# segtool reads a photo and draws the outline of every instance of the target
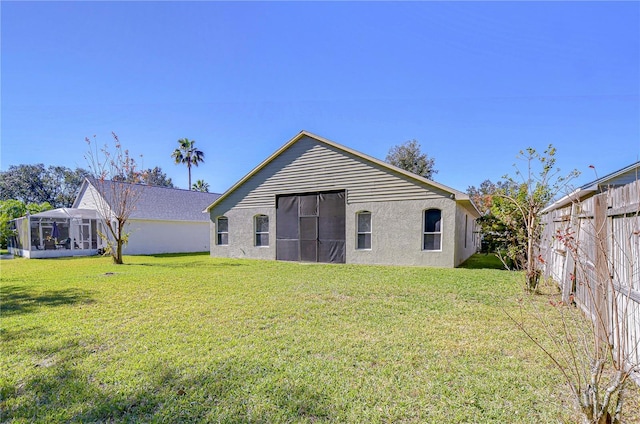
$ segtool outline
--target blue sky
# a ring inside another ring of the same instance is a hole
[[[436,160],[436,181],[462,191],[488,178],[494,181],[512,171],[518,151],[529,146],[543,150],[550,142],[558,148],[558,164],[564,172],[576,168],[584,172],[576,184],[593,180],[596,175],[588,166],[593,164],[600,177],[640,158],[640,2],[70,2],[0,2],[1,25],[1,170],[21,163],[87,167],[85,137],[96,135],[99,143],[109,143],[112,130],[133,154],[142,154],[144,167],[160,166],[179,188],[187,188],[187,167],[175,165],[170,156],[179,138],[191,138],[206,155],[205,163],[193,170],[193,180],[204,178],[215,192],[222,192],[303,129],[383,160],[392,146],[417,138],[425,152]]]

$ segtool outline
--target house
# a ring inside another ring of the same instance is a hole
[[[251,258],[311,262],[404,265],[450,267],[458,266],[476,251],[479,242],[475,230],[475,219],[481,216],[466,194],[396,167],[303,130],[260,164],[207,207],[211,221],[211,255],[215,257]]]
[[[628,166],[583,185],[572,192],[559,199],[541,211],[543,214],[570,206],[574,203],[583,201],[595,195],[616,187],[623,186],[639,179],[640,169],[640,160]]]
[[[125,231],[131,234],[127,244],[123,247],[123,253],[129,255],[209,251],[209,225],[208,216],[201,211],[220,196],[220,194],[110,181],[92,182],[85,178],[72,208],[88,209],[100,211],[109,210],[117,207],[117,193],[121,193],[124,189],[135,190],[136,194],[135,206],[126,224]],[[96,189],[97,184],[101,184],[101,190]]]
[[[131,234],[122,252],[129,255],[209,251],[209,218],[202,210],[221,195],[217,194],[109,181],[100,181],[100,190],[96,189],[97,182],[84,179],[72,208],[61,208],[19,218],[10,222],[14,234],[9,240],[9,250],[12,254],[29,258],[44,258],[95,255],[107,246],[100,234],[107,234],[102,217],[118,206],[116,198],[123,192],[135,193],[135,204],[124,231]]]

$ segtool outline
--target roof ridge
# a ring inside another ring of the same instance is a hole
[[[138,186],[146,188],[163,189],[178,191],[198,193],[213,195],[221,195],[221,193],[209,192],[204,192],[195,190],[191,190],[177,187],[170,187],[139,183],[135,183],[124,181],[119,181],[111,179],[105,179],[102,181],[117,184],[125,184],[134,186]],[[90,183],[99,179],[93,177],[85,177]]]

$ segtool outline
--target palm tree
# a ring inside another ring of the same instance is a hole
[[[179,147],[175,149],[171,156],[175,159],[175,164],[186,164],[188,169],[189,183],[189,188],[191,191],[191,167],[200,165],[198,164],[204,161],[204,152],[201,151],[195,148],[195,140],[184,139],[178,139]]]
[[[196,191],[205,192],[209,192],[209,184],[204,181],[205,180],[200,179],[195,182],[192,187],[192,190]]]

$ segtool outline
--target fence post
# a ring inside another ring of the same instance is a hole
[[[609,233],[607,223],[608,223],[607,214],[608,205],[607,198],[607,192],[594,196],[595,256],[595,274],[596,278],[594,294],[595,322],[597,349],[605,348],[610,344],[609,337],[610,328],[609,305],[610,298],[609,287],[610,276],[608,262],[608,237]]]

